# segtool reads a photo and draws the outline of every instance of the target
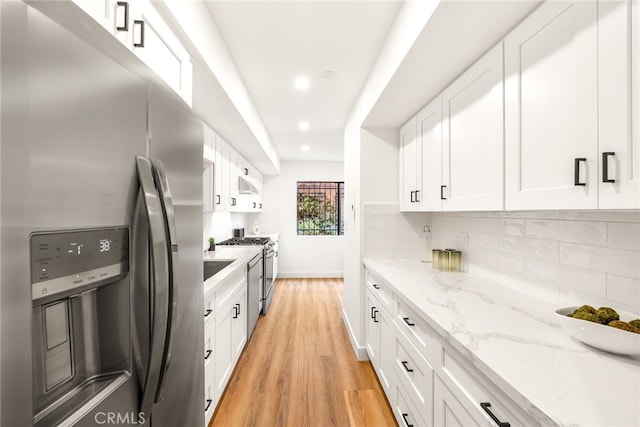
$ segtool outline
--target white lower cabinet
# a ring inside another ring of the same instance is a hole
[[[388,351],[394,344],[393,320],[391,316],[369,289],[367,292],[367,304],[369,316],[366,325],[366,348],[373,366],[384,389],[387,394],[390,392],[392,386],[391,382],[393,366],[393,352]]]
[[[247,287],[246,268],[240,267],[230,275],[212,291],[205,294],[204,316],[205,322],[204,347],[205,381],[205,427],[209,424],[247,340]]]
[[[538,424],[507,395],[478,370],[425,320],[426,315],[413,308],[392,285],[367,268],[366,275],[366,348],[372,363],[400,426],[484,426],[491,427],[507,425],[499,422],[509,423],[513,426],[533,426]],[[371,283],[379,284],[385,287],[386,295],[391,295],[393,303],[390,310],[386,309]]]

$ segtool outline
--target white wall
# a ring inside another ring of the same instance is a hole
[[[240,213],[220,212],[204,213],[203,230],[203,248],[208,248],[208,238],[213,236],[217,244],[232,237],[232,230],[235,228],[245,228],[245,235],[253,234],[253,223],[258,222],[259,224],[260,213]]]
[[[361,360],[367,358],[364,342],[364,311],[363,270],[360,250],[362,242],[360,214],[361,210],[361,183],[372,176],[362,177],[360,171],[370,171],[369,165],[362,166],[361,149],[364,145],[361,137],[368,138],[374,135],[366,131],[361,135],[361,126],[377,100],[438,5],[440,0],[426,1],[421,0],[404,2],[384,44],[368,79],[346,123],[344,136],[345,144],[345,188],[349,196],[345,198],[347,209],[353,206],[356,226],[352,229],[345,228],[345,266],[343,308],[343,317],[356,355]],[[387,159],[387,166],[394,162],[397,169],[397,152],[392,159]]]
[[[342,277],[344,273],[344,236],[297,236],[296,221],[297,181],[344,181],[344,169],[343,162],[310,161],[281,161],[281,175],[265,177],[262,196],[263,210],[258,221],[261,233],[279,233],[279,261],[278,268],[280,277]],[[345,192],[353,191],[345,186]]]

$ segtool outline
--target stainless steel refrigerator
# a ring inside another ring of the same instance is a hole
[[[202,281],[202,126],[183,102],[170,90],[146,82],[87,42],[25,3],[0,1],[0,116],[0,423],[2,427],[65,425],[91,426],[100,425],[203,426],[204,419]]]

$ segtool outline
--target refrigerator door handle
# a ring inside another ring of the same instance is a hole
[[[160,198],[160,203],[164,213],[164,217],[167,240],[167,248],[169,272],[167,286],[169,300],[168,313],[168,322],[166,330],[162,363],[158,388],[155,401],[160,402],[164,397],[164,386],[166,383],[164,379],[171,363],[172,353],[177,317],[177,288],[175,284],[177,283],[177,270],[178,248],[175,224],[175,214],[172,196],[165,168],[161,161],[152,159],[154,177]]]
[[[169,298],[168,290],[169,266],[169,260],[167,250],[167,238],[161,203],[153,178],[152,165],[149,159],[138,156],[136,162],[141,194],[147,217],[150,245],[151,282],[154,288],[150,290],[150,335],[148,361],[146,368],[146,372],[142,373],[144,379],[139,411],[149,417],[157,395],[157,391],[160,383],[168,320]]]

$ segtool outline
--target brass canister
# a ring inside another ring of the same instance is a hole
[[[440,257],[443,251],[439,249],[433,249],[432,252],[432,266],[433,270],[440,270]]]

